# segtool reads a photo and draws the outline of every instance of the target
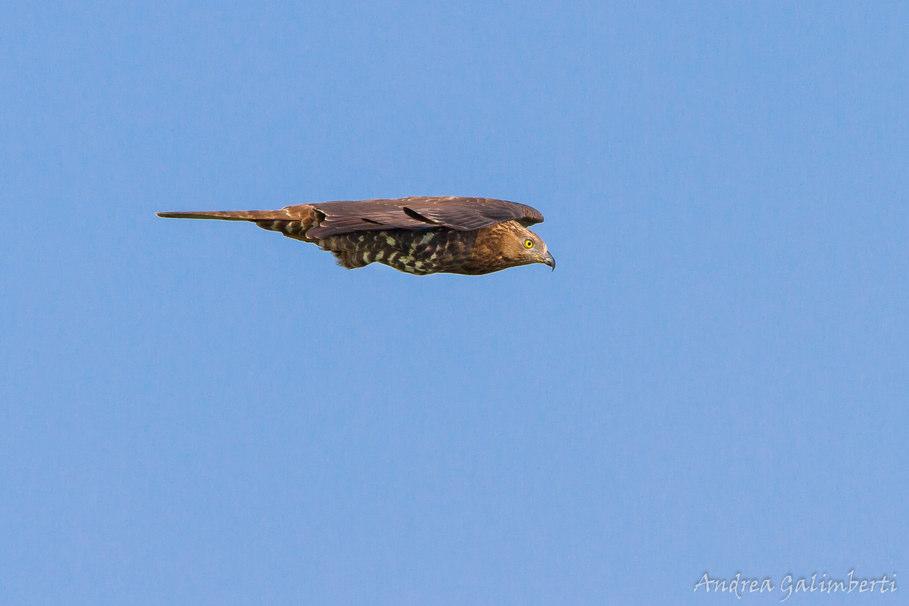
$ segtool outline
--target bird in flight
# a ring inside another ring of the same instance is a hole
[[[543,221],[543,215],[531,206],[497,199],[466,197],[408,197],[397,199],[378,199],[301,204],[274,210],[159,212],[159,217],[250,221],[262,228],[283,233],[287,237],[312,243],[334,254],[341,266],[351,269],[362,267],[374,262],[384,264],[400,271],[420,275],[443,272],[472,275],[484,274],[522,265],[541,263],[554,269],[556,264],[544,241],[527,227]]]

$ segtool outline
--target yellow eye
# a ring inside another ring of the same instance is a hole
[[[530,239],[525,239],[523,243],[523,244],[526,249],[530,249],[534,247],[534,241]]]

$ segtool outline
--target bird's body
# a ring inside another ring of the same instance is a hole
[[[157,213],[163,217],[251,221],[265,229],[280,232],[289,237],[314,244],[334,254],[342,266],[353,269],[377,262],[408,273],[425,274],[444,272],[474,275],[488,273],[514,266],[541,262],[554,267],[555,263],[544,242],[525,226],[544,220],[539,212],[526,205],[484,198],[426,197],[301,204],[272,211],[202,211]]]

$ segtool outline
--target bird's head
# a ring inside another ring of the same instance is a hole
[[[505,228],[501,244],[503,256],[513,265],[521,265],[537,263],[545,264],[554,270],[556,265],[555,259],[549,252],[546,244],[542,238],[517,222],[510,221],[502,224]]]

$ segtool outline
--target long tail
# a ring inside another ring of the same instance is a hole
[[[164,218],[203,219],[247,221],[292,220],[299,217],[298,212],[296,215],[289,213],[287,208],[277,210],[259,210],[237,211],[180,211],[156,212],[157,216]]]
[[[308,242],[317,241],[307,237],[307,231],[314,225],[318,224],[317,212],[313,206],[308,204],[289,206],[275,210],[219,211],[179,211],[157,212],[157,216],[165,218],[229,220],[236,221],[249,221],[264,229],[272,231],[278,231],[289,237]]]

